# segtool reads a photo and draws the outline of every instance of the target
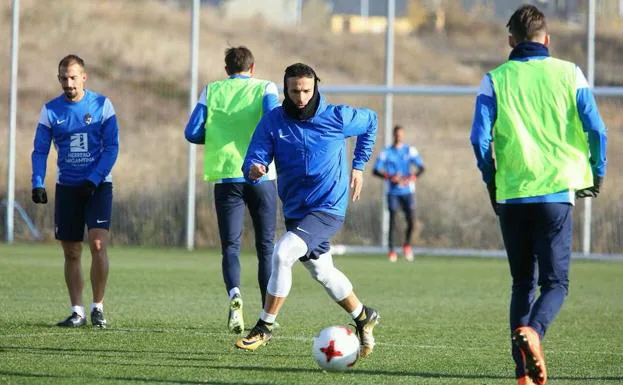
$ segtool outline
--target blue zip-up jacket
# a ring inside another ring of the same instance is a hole
[[[492,131],[497,115],[497,103],[493,85],[490,75],[486,73],[481,82],[476,101],[476,105],[470,137],[478,167],[486,184],[494,177],[495,169],[492,153]],[[601,177],[605,176],[607,163],[606,157],[607,131],[588,83],[580,68],[576,66],[576,100],[578,113],[584,130],[587,134],[590,151],[590,160],[593,174]],[[511,53],[509,60],[525,61],[530,60],[541,60],[550,56],[546,46],[533,42],[521,42]],[[566,190],[556,193],[533,197],[509,199],[498,203],[516,204],[525,203],[574,203],[574,192]]]
[[[278,192],[283,204],[284,215],[286,219],[302,218],[312,212],[320,211],[341,217],[345,216],[348,203],[348,193],[350,177],[347,161],[345,138],[358,135],[352,162],[352,169],[363,170],[371,155],[376,140],[377,116],[374,111],[364,108],[354,108],[349,106],[328,104],[322,94],[319,106],[314,116],[308,120],[302,121],[290,118],[285,112],[283,107],[279,107],[264,115],[257,126],[248,148],[243,165],[243,173],[247,179],[251,165],[260,164],[267,167],[274,159],[277,173]]]
[[[79,185],[88,180],[97,186],[102,182],[112,182],[111,170],[117,158],[119,148],[117,119],[113,105],[108,98],[93,91],[86,90],[83,98],[77,102],[68,101],[63,94],[46,103],[42,108],[36,130],[32,155],[32,188],[44,187],[47,161],[52,140],[54,143],[58,154],[57,161],[57,183],[65,185]]]

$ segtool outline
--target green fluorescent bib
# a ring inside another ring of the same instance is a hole
[[[576,104],[576,69],[573,63],[551,58],[541,60],[519,61],[511,60],[490,72],[497,101],[497,116],[493,131],[496,169],[497,200],[545,195],[566,190],[578,190],[592,185],[592,174],[588,157],[589,151],[586,135],[583,131]]]
[[[268,81],[250,78],[247,79],[232,78],[215,82],[209,84],[206,98],[207,116],[205,127],[204,166],[204,180],[211,181],[228,178],[238,178],[243,176],[241,168],[250,140],[263,112],[263,97]]]

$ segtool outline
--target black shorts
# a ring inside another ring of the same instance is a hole
[[[70,186],[57,184],[55,198],[55,239],[65,241],[83,241],[84,237],[84,229],[86,224],[88,229],[98,228],[107,230],[110,228],[112,209],[113,192],[112,183],[106,182],[100,184],[96,189],[94,194],[87,200],[79,196],[77,186]]]

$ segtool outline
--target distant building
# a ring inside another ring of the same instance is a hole
[[[566,20],[578,21],[579,18],[585,17],[588,4],[588,0],[524,0],[520,2],[513,0],[462,0],[464,8],[471,9],[476,6],[484,6],[494,11],[495,16],[504,19],[509,18],[514,10],[521,4],[532,4],[537,6],[548,17],[553,17]],[[623,0],[600,0],[596,2],[596,12],[599,17],[611,18],[614,17],[623,17]]]
[[[259,17],[272,24],[287,25],[296,24],[298,20],[297,0],[228,0],[221,3],[220,7],[224,12],[225,17],[229,19],[242,18],[252,18]]]
[[[332,3],[333,14],[331,20],[331,28],[334,33],[384,33],[387,27],[387,16],[388,6],[387,1],[373,0],[333,0]],[[413,29],[408,17],[408,0],[395,0],[395,24],[394,26],[396,34],[409,34]]]

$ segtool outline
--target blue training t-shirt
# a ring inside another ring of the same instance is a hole
[[[57,165],[58,169],[57,178],[57,183],[65,185],[79,185],[88,180],[98,185],[102,182],[112,182],[111,171],[118,154],[118,127],[114,107],[108,98],[92,91],[85,90],[83,98],[77,102],[68,101],[65,96],[61,95],[51,100],[44,105],[41,111],[34,139],[34,149],[32,155],[32,188],[44,187],[47,159],[52,141],[54,142],[58,154]]]
[[[384,173],[390,176],[408,177],[412,174],[411,170],[413,165],[421,170],[424,166],[423,162],[416,147],[405,144],[403,144],[398,147],[391,145],[386,147],[380,154],[376,161],[374,169],[378,172]],[[406,186],[386,180],[388,195],[408,195],[415,192],[415,182],[411,180]]]

